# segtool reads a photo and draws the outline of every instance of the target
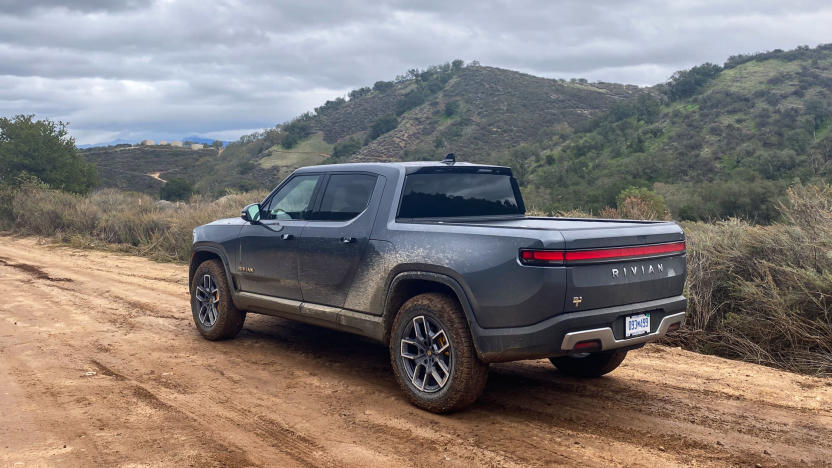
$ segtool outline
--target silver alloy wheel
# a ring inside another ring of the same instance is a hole
[[[220,300],[219,291],[211,275],[205,274],[202,280],[202,284],[196,286],[196,298],[199,303],[199,307],[198,318],[200,322],[204,327],[209,328],[213,326],[217,321],[219,312],[218,305]]]
[[[401,339],[400,348],[401,363],[411,382],[418,390],[429,393],[437,392],[445,386],[449,379],[453,370],[452,349],[448,336],[439,324],[432,317],[418,316],[412,319],[405,329]]]

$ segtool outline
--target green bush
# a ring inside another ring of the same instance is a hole
[[[163,185],[160,191],[160,199],[171,201],[180,201],[189,199],[194,192],[193,185],[184,179],[176,178],[168,181]]]
[[[454,115],[460,110],[461,104],[459,100],[451,100],[446,103],[444,109],[444,114],[446,117],[450,117]]]
[[[351,137],[346,141],[335,144],[333,148],[332,157],[335,159],[340,160],[345,159],[357,153],[361,149],[362,145],[361,141],[355,137]]]

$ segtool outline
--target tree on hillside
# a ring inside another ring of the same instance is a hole
[[[282,142],[282,146],[286,149],[291,149],[301,141],[314,133],[311,125],[309,121],[311,117],[302,116],[283,127],[284,134]]]
[[[503,163],[511,168],[514,176],[520,185],[524,185],[527,183],[528,169],[531,164],[540,153],[533,145],[527,144],[522,144],[512,149],[504,160]]]
[[[384,92],[390,89],[394,86],[394,83],[390,81],[376,81],[373,87],[373,90],[381,92]]]
[[[706,63],[687,70],[678,71],[674,73],[667,85],[668,97],[673,101],[689,97],[693,95],[703,86],[712,79],[716,77],[722,70],[720,66],[710,63]]]
[[[377,119],[372,125],[368,137],[370,140],[374,140],[383,134],[395,129],[399,123],[397,117],[394,115],[390,114]]]
[[[77,152],[74,139],[68,135],[66,123],[43,120],[34,120],[34,115],[18,115],[12,118],[0,118],[0,183],[11,183],[20,176],[29,175],[36,177],[53,188],[79,193],[88,193],[97,183],[97,175],[95,169]]]

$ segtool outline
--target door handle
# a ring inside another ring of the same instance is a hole
[[[346,237],[346,236],[341,238],[342,243],[347,244],[355,242],[355,238],[351,237]]]
[[[294,238],[293,234],[285,233],[280,237],[284,240],[290,240]]]

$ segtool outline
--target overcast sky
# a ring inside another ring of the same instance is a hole
[[[68,122],[79,144],[101,143],[119,139],[177,139],[192,135],[228,139],[282,122],[355,88],[390,79],[412,67],[423,68],[458,58],[554,78],[582,77],[593,80],[649,85],[665,81],[674,71],[709,61],[722,64],[729,55],[832,42],[832,3],[828,1],[583,1],[490,1],[482,0],[356,1],[296,0],[289,2],[261,2],[190,0],[76,0],[64,2],[45,0],[0,0],[0,116],[28,113]]]

